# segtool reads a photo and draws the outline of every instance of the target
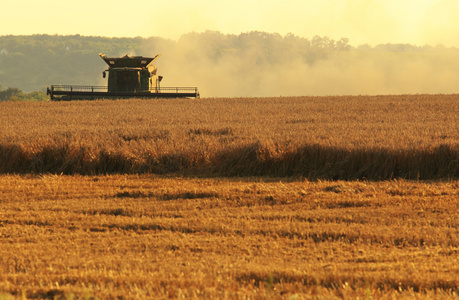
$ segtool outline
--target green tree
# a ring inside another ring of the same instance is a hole
[[[22,97],[23,96],[23,92],[20,89],[16,88],[8,88],[5,90],[0,92],[0,101],[6,101]]]

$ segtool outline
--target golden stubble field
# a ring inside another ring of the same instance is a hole
[[[27,176],[7,175],[1,177],[0,246],[0,290],[18,297],[39,298],[120,298],[124,299],[161,298],[253,299],[276,298],[294,299],[325,298],[414,298],[441,299],[457,297],[459,280],[459,182],[426,183],[401,181],[367,182],[322,181],[316,182],[262,178],[218,179],[168,178],[149,175],[75,176],[53,175]]]
[[[457,298],[459,293],[459,183],[458,179],[459,95],[408,95],[406,96],[261,98],[182,100],[141,100],[52,103],[0,103],[0,271],[0,299],[20,298],[75,299],[145,299],[178,298],[232,299],[363,299],[398,298],[440,299]]]

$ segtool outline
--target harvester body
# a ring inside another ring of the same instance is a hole
[[[108,86],[84,86],[62,85],[53,85],[46,90],[52,100],[81,100],[103,98],[181,98],[186,97],[199,98],[199,93],[197,87],[169,87],[161,88],[160,83],[163,77],[157,75],[157,67],[151,63],[161,55],[156,55],[154,58],[138,56],[108,57],[101,53],[100,56],[108,65],[108,69],[103,72],[104,79],[108,71]]]
[[[159,77],[156,75],[157,69],[155,65],[151,64],[159,55],[153,58],[141,57],[142,56],[132,57],[125,56],[120,58],[109,58],[102,54],[99,54],[108,65],[108,89],[109,92],[135,92],[157,90],[159,87]]]

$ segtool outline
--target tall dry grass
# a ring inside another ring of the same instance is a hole
[[[328,179],[384,179],[397,178],[420,179],[459,178],[459,95],[398,95],[394,96],[366,96],[206,99],[198,100],[137,100],[29,103],[1,103],[0,120],[2,130],[0,134],[0,173],[106,174],[111,173],[174,173],[225,176],[297,176]]]

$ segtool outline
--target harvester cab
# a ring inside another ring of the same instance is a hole
[[[154,57],[130,56],[126,55],[122,57],[108,57],[104,54],[100,52],[99,56],[108,64],[108,69],[103,72],[103,79],[108,71],[108,86],[82,86],[60,85],[53,85],[46,90],[52,100],[94,99],[101,98],[181,98],[186,97],[199,98],[199,93],[197,87],[169,87],[161,88],[160,83],[163,77],[157,74],[157,67],[151,63],[160,56],[159,54]]]
[[[160,80],[157,74],[157,67],[151,63],[161,55],[157,54],[154,58],[138,56],[130,57],[126,55],[126,56],[119,58],[109,58],[102,53],[99,53],[100,57],[107,63],[108,68],[104,73],[104,79],[108,70],[108,91],[111,92],[129,92],[148,91],[152,90],[156,91],[160,88],[159,84]]]

